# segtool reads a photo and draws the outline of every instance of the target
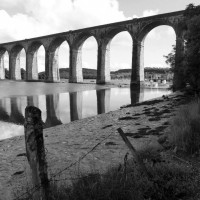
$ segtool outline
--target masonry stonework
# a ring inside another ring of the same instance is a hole
[[[3,54],[0,58],[0,79],[5,79],[5,73],[4,60],[4,56]]]
[[[97,84],[104,84],[110,82],[110,47],[109,45],[113,37],[117,34],[123,31],[129,32],[133,40],[132,57],[132,66],[131,85],[140,86],[144,84],[144,41],[146,36],[152,29],[161,25],[166,25],[170,26],[175,30],[176,36],[176,43],[177,49],[176,54],[175,67],[174,82],[176,82],[179,88],[183,83],[180,72],[181,62],[180,62],[184,47],[183,42],[184,41],[182,36],[184,31],[180,25],[184,21],[183,10],[171,13],[161,14],[153,16],[141,18],[137,18],[130,20],[98,26],[50,35],[13,42],[0,44],[0,52],[8,52],[9,54],[9,67],[10,79],[17,80],[21,80],[20,65],[20,51],[24,48],[26,52],[26,66],[27,80],[38,80],[38,74],[37,51],[40,46],[43,45],[45,50],[45,73],[46,81],[56,82],[60,81],[58,51],[62,42],[66,41],[69,45],[70,51],[69,82],[74,83],[78,83],[83,82],[82,63],[82,46],[84,42],[88,37],[93,36],[96,40],[98,45],[97,66]],[[0,79],[4,78],[4,72],[5,74],[3,54],[1,53],[0,56]],[[33,49],[32,47],[33,43],[37,45]]]

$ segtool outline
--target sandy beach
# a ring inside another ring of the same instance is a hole
[[[72,163],[77,161],[97,144],[100,143],[100,145],[77,164],[62,173],[58,176],[53,177],[61,183],[62,178],[69,179],[81,173],[88,173],[98,171],[103,172],[110,167],[119,165],[123,160],[125,155],[129,150],[122,140],[117,131],[117,128],[121,127],[126,134],[133,145],[139,150],[153,146],[154,149],[161,150],[162,146],[156,140],[167,131],[171,121],[176,114],[176,112],[184,101],[184,99],[181,93],[178,93],[169,95],[169,98],[161,98],[144,102],[133,106],[129,106],[119,109],[119,110],[72,122],[68,124],[56,126],[48,129],[44,129],[44,137],[48,166],[49,178],[68,166]],[[0,170],[0,200],[9,200],[23,193],[28,184],[31,188],[31,181],[29,167],[25,153],[25,145],[24,136],[20,136],[0,141],[0,153],[1,157]]]

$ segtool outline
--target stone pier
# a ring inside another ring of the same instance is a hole
[[[79,83],[83,82],[82,63],[82,47],[85,41],[90,37],[94,37],[98,45],[97,66],[97,84],[105,84],[110,82],[110,44],[113,38],[119,33],[126,30],[130,35],[133,43],[132,52],[132,65],[131,84],[140,87],[144,85],[144,42],[145,38],[150,31],[155,28],[162,25],[166,25],[174,29],[176,36],[176,55],[174,75],[174,82],[177,86],[177,89],[181,88],[183,84],[182,75],[180,70],[182,65],[181,60],[184,47],[183,39],[184,31],[181,25],[184,21],[183,11],[179,11],[140,18],[135,18],[130,20],[108,24],[86,28],[44,36],[7,43],[0,44],[0,79],[4,79],[5,75],[3,54],[7,51],[9,55],[9,63],[10,79],[15,80],[21,80],[20,65],[20,53],[23,48],[26,53],[26,69],[27,73],[26,76],[27,80],[38,80],[38,69],[37,52],[39,47],[43,45],[45,52],[45,73],[46,81],[55,82],[60,81],[59,68],[59,47],[65,40],[68,44],[70,49],[69,56],[70,65],[69,68],[69,83]]]

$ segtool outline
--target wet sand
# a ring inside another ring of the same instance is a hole
[[[44,135],[48,166],[48,171],[50,177],[71,164],[76,161],[94,147],[96,144],[101,143],[99,146],[74,166],[63,172],[60,176],[56,176],[55,179],[60,180],[64,178],[69,179],[80,173],[86,173],[98,171],[103,172],[111,166],[116,166],[123,162],[124,157],[127,152],[129,152],[129,157],[131,154],[118,133],[117,128],[121,127],[137,150],[152,146],[155,149],[162,150],[162,146],[156,140],[167,131],[171,121],[184,100],[183,96],[178,93],[175,94],[169,95],[169,98],[159,98],[155,100],[147,101],[134,106],[128,106],[119,110],[72,122],[68,124],[61,125],[44,130]],[[24,136],[20,136],[1,141],[0,142],[0,154],[1,158],[0,167],[0,194],[1,200],[13,199],[13,193],[19,195],[24,192],[27,185],[31,185],[30,180],[30,173],[25,152]],[[58,180],[58,184],[63,182]]]

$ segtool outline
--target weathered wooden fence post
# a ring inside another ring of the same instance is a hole
[[[41,110],[33,106],[27,106],[25,110],[25,125],[24,123],[25,131],[25,141],[27,157],[28,161],[30,165],[32,176],[33,185],[35,188],[33,195],[34,200],[46,200],[48,199],[49,189],[49,185],[47,169],[47,164],[45,154],[45,152],[43,134],[43,123],[41,117]]]
[[[125,143],[131,152],[133,156],[133,157],[135,160],[137,164],[140,168],[140,170],[144,173],[148,175],[145,164],[144,165],[143,161],[138,154],[136,150],[132,145],[121,128],[118,128],[117,130]]]

